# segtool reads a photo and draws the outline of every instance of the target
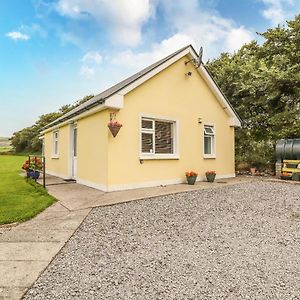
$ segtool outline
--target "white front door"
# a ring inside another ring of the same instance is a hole
[[[77,177],[77,129],[76,125],[72,127],[71,132],[71,175],[72,179],[76,179]]]

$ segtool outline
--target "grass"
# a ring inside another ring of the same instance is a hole
[[[33,217],[55,202],[57,200],[49,195],[43,187],[31,180],[25,178],[19,175],[21,170],[21,166],[27,157],[23,156],[3,155],[5,156],[0,156],[0,224],[5,224],[24,221]]]

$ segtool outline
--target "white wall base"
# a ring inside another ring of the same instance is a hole
[[[64,174],[62,174],[46,170],[46,174],[50,175],[64,179],[70,179],[70,177],[68,175]]]
[[[109,192],[126,190],[142,188],[153,187],[164,185],[170,185],[183,183],[187,182],[185,178],[181,178],[168,180],[152,181],[143,182],[130,184],[116,185],[112,185],[108,186],[106,185],[93,182],[78,178],[77,183],[85,185],[105,192]],[[216,179],[234,178],[235,177],[235,173],[230,173],[232,174],[222,174],[216,175]],[[197,181],[206,181],[206,177],[205,176],[201,176],[197,178]]]
[[[77,183],[100,190],[106,192],[108,191],[107,185],[97,183],[89,181],[83,179],[77,178],[76,181]]]
[[[185,180],[180,178],[180,179],[163,180],[157,181],[152,181],[137,183],[130,184],[116,185],[112,185],[108,186],[108,191],[110,192],[114,191],[127,190],[140,188],[155,187],[163,185],[168,185],[179,184],[185,182]]]

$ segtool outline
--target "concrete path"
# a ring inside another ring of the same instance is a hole
[[[59,200],[59,201],[31,220],[16,226],[5,228],[0,226],[0,299],[20,299],[26,291],[34,282],[77,229],[93,207],[111,205],[146,198],[150,198],[164,195],[173,194],[195,190],[221,187],[227,185],[239,184],[248,182],[259,179],[252,177],[241,177],[232,179],[218,180],[213,183],[199,182],[192,186],[185,184],[180,184],[161,187],[147,188],[107,193],[72,182],[66,182],[56,177],[51,176],[47,176],[47,186],[48,192]]]
[[[217,180],[213,183],[205,182],[198,182],[194,185],[180,184],[156,187],[144,188],[121,191],[113,192],[104,192],[76,183],[67,183],[62,180],[59,181],[56,177],[48,176],[47,181],[47,188],[49,193],[59,200],[64,206],[70,210],[74,210],[112,205],[146,198],[151,198],[159,196],[179,193],[202,189],[213,188],[217,188],[229,185],[245,183],[247,182],[261,180],[261,177],[246,176],[228,179],[223,179]]]
[[[90,209],[86,209],[75,211],[70,211],[58,202],[50,207],[33,219],[14,227],[0,227],[0,299],[20,299],[28,288],[31,286],[41,273],[48,265],[72,235],[90,211]]]

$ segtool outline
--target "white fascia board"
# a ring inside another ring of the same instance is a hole
[[[220,90],[211,77],[203,65],[201,65],[197,70],[210,88],[223,108],[230,118],[229,122],[230,126],[239,127],[241,127],[241,123],[239,119],[236,114],[226,100]]]
[[[123,108],[124,106],[124,95],[117,93],[119,94],[115,94],[105,100],[104,106],[107,108],[112,109],[116,109],[118,110]]]
[[[75,122],[80,119],[84,118],[88,116],[109,108],[110,109],[119,109],[123,108],[124,104],[124,96],[119,94],[116,94],[106,99],[104,103],[97,106],[82,113],[78,114],[78,115],[63,122],[46,129],[40,133],[43,134],[54,130],[64,126],[68,124],[71,124]]]
[[[41,130],[41,134],[44,134],[50,131],[52,131],[64,126],[68,124],[71,124],[82,118],[84,118],[88,116],[96,113],[103,110],[107,109],[108,108],[104,105],[106,104],[100,104],[100,105],[88,110],[85,112],[81,113],[76,116],[58,124],[46,129],[42,131]]]

